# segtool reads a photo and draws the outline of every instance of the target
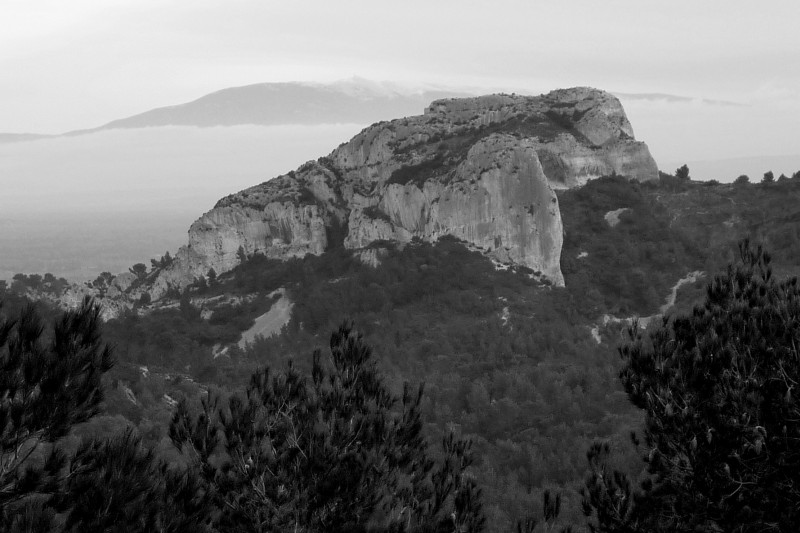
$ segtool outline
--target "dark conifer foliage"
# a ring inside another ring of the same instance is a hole
[[[80,532],[184,532],[206,532],[213,512],[196,478],[157,461],[153,450],[143,445],[140,437],[129,428],[122,434],[106,440],[93,440],[83,443],[72,459],[64,487],[54,502],[54,507],[67,513],[63,531]]]
[[[0,531],[27,532],[73,531],[78,532],[160,532],[205,531],[213,511],[198,480],[188,473],[156,460],[153,450],[143,445],[140,437],[131,428],[117,436],[105,436],[104,440],[85,440],[72,455],[63,449],[61,440],[72,428],[96,415],[103,399],[101,377],[113,364],[112,351],[101,339],[99,305],[87,298],[78,309],[64,313],[50,328],[46,328],[35,305],[28,305],[14,318],[4,318],[0,325]]]
[[[592,531],[613,532],[667,531],[784,532],[797,531],[800,515],[800,407],[795,389],[800,381],[800,288],[795,278],[777,282],[772,276],[769,254],[745,242],[740,245],[740,263],[715,278],[708,288],[706,302],[690,315],[667,321],[647,339],[636,333],[620,351],[626,363],[620,376],[632,403],[645,411],[644,456],[650,476],[632,499],[629,479],[608,471],[604,458],[608,451],[599,445],[588,452],[592,469],[584,494],[587,514],[594,517]]]
[[[641,531],[638,519],[634,514],[633,486],[627,475],[623,473],[610,468],[608,462],[611,451],[608,443],[594,443],[587,453],[590,470],[583,493],[584,498],[583,505],[584,514],[590,518],[589,528],[592,533],[633,533]],[[648,484],[643,488],[647,489],[652,485]]]
[[[101,377],[113,364],[110,348],[102,343],[99,330],[99,306],[87,298],[77,310],[65,313],[54,325],[52,331],[47,331],[34,306],[28,306],[14,319],[4,319],[0,324],[0,523],[7,523],[20,506],[37,503],[31,496],[54,493],[59,487],[67,459],[63,452],[51,445],[67,434],[71,427],[87,420],[97,413],[102,398]],[[25,511],[32,516],[43,514]]]
[[[220,531],[316,531],[467,532],[482,531],[484,523],[479,490],[465,469],[471,464],[470,443],[450,436],[443,440],[443,453],[435,460],[423,437],[419,408],[422,392],[406,385],[401,399],[392,395],[377,372],[369,346],[346,324],[331,336],[329,364],[324,364],[320,351],[314,352],[311,376],[303,375],[290,363],[285,372],[272,372],[269,368],[255,372],[244,396],[232,396],[223,410],[215,400],[204,400],[201,414],[192,418],[185,403],[179,406],[170,429],[171,440],[187,455],[199,476],[205,481],[219,511],[216,525]]]
[[[561,511],[561,495],[557,493],[554,497],[549,490],[544,490],[542,497],[542,521],[533,516],[529,516],[524,519],[517,522],[516,529],[516,533],[533,533],[540,531],[566,533],[573,533],[574,530],[572,525],[563,526],[558,529],[557,521]]]

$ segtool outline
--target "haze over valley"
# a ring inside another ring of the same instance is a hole
[[[80,136],[58,137],[35,141],[0,144],[0,175],[15,177],[4,182],[0,205],[0,270],[0,280],[17,272],[48,272],[76,279],[88,279],[104,271],[117,272],[126,270],[130,265],[185,244],[187,227],[222,196],[269,179],[323,153],[359,131],[364,126],[356,124],[306,126],[243,126],[210,128],[170,127],[104,131]]]

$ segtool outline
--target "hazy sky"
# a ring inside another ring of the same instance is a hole
[[[258,82],[302,80],[331,81],[356,75],[371,79],[539,92],[572,85],[589,85],[617,92],[659,92],[786,108],[788,112],[800,112],[800,3],[795,0],[770,1],[592,0],[531,1],[410,0],[394,1],[134,0],[0,0],[0,131],[53,133],[92,126],[159,106],[184,102],[221,88]]]

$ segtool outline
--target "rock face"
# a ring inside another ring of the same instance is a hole
[[[558,286],[564,284],[559,263],[563,233],[557,197],[552,189],[578,186],[593,178],[614,173],[640,180],[657,179],[657,167],[645,144],[634,140],[633,131],[617,98],[589,87],[559,90],[537,97],[499,95],[434,101],[423,115],[375,124],[329,154],[294,171],[227,197],[190,226],[188,244],[179,251],[172,266],[160,273],[151,290],[154,299],[173,287],[182,288],[212,268],[218,273],[233,269],[244,255],[259,254],[281,259],[321,253],[330,246],[342,245],[351,249],[363,249],[380,240],[406,242],[416,238],[431,242],[450,234],[499,261],[528,267]]]
[[[526,139],[520,140],[508,134],[493,133],[472,145],[462,160],[448,174],[447,179],[429,179],[422,182],[389,183],[376,195],[355,195],[348,221],[349,230],[344,242],[347,248],[363,248],[376,241],[387,240],[404,242],[416,237],[431,241],[446,235],[455,236],[503,262],[519,264],[540,272],[557,284],[563,284],[559,261],[563,231],[556,197],[539,163],[535,144]]]

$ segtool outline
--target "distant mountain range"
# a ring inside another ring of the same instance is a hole
[[[295,83],[264,83],[225,89],[207,95],[186,104],[158,108],[130,117],[110,122],[99,129],[180,125],[205,127],[247,124],[266,125],[338,123],[368,123],[421,113],[431,101],[446,97],[459,96],[465,94],[443,90],[427,90],[415,93],[404,93],[388,85],[348,83],[328,85]]]
[[[95,128],[69,131],[61,135],[72,136],[107,130],[170,126],[191,126],[202,127],[248,125],[303,125],[349,123],[371,124],[375,122],[420,114],[433,101],[442,98],[472,96],[491,91],[472,89],[458,89],[431,86],[415,88],[389,82],[377,82],[356,77],[329,84],[302,82],[262,83],[222,89],[186,103],[156,108],[128,117],[117,119]],[[675,103],[698,101],[716,105],[741,105],[732,102],[702,99],[658,93],[612,93],[624,100],[657,100]],[[27,141],[60,136],[29,133],[0,133],[0,143]]]
[[[420,114],[429,103],[440,98],[468,96],[468,93],[442,88],[429,88],[415,89],[387,82],[374,82],[358,78],[327,84],[293,82],[279,83],[263,83],[223,89],[209,94],[187,103],[157,108],[135,115],[113,121],[95,128],[71,131],[63,134],[68,136],[86,134],[104,130],[169,126],[193,126],[202,127],[248,125],[303,125],[349,123],[371,124],[379,121]],[[0,143],[34,140],[54,136],[31,134],[0,133]]]

